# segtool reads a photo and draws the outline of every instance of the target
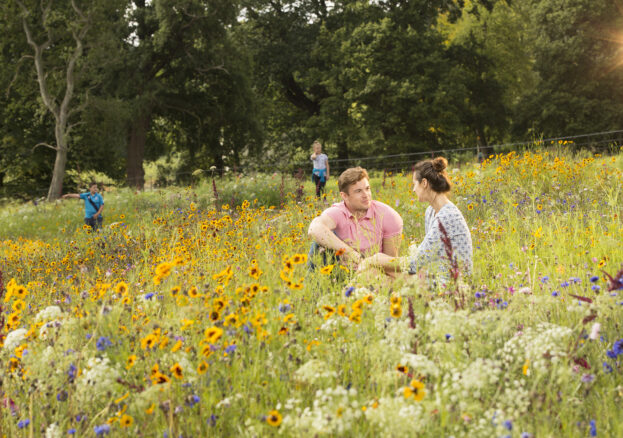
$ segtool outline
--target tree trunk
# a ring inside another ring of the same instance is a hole
[[[48,32],[47,40],[40,44],[35,41],[28,23],[27,18],[31,13],[20,0],[16,0],[23,13],[22,22],[28,44],[33,48],[34,54],[33,58],[39,86],[41,97],[45,106],[55,118],[55,131],[56,147],[43,142],[34,146],[45,146],[56,151],[55,163],[47,199],[51,201],[58,199],[62,193],[70,132],[75,125],[70,125],[69,120],[72,114],[81,111],[82,105],[75,108],[70,108],[74,95],[75,79],[74,74],[78,59],[83,55],[83,41],[89,28],[89,23],[87,18],[77,6],[74,0],[70,2],[79,19],[73,23],[83,26],[76,30],[72,30],[72,35],[75,42],[75,46],[68,60],[65,75],[65,93],[59,106],[48,88],[47,78],[49,71],[45,71],[43,54],[53,45],[51,28],[48,28],[52,2],[48,2],[44,7],[41,3],[41,26]]]
[[[49,189],[47,199],[50,200],[56,200],[62,195],[63,189],[63,183],[67,158],[67,140],[64,134],[66,130],[64,126],[59,126],[59,123],[57,122],[55,130],[57,146],[56,149],[56,155],[52,178]]]
[[[488,144],[484,130],[480,127],[475,129],[477,137],[477,143],[479,152],[483,152],[482,153],[485,159],[494,151]]]
[[[146,140],[147,133],[150,121],[150,113],[141,115],[135,119],[130,130],[130,135],[127,152],[127,182],[128,186],[141,190],[145,187],[143,163]]]

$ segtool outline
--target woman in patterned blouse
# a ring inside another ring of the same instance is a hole
[[[396,258],[379,253],[365,259],[359,265],[359,272],[374,267],[383,268],[387,274],[398,271],[408,272],[410,274],[426,273],[433,276],[438,274],[440,280],[447,281],[450,275],[455,277],[458,271],[464,275],[471,275],[473,270],[471,234],[464,218],[460,211],[448,198],[451,186],[446,170],[447,160],[441,156],[435,159],[422,161],[416,165],[413,175],[413,190],[420,202],[425,202],[429,204],[425,214],[425,237],[421,244],[409,246],[409,256]]]

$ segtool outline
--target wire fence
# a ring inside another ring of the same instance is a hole
[[[491,154],[507,153],[516,150],[533,150],[538,148],[559,147],[574,154],[581,150],[588,149],[596,153],[605,153],[618,151],[623,144],[623,130],[606,131],[569,136],[555,137],[526,141],[479,146],[448,148],[434,150],[409,152],[376,156],[354,157],[341,159],[332,157],[329,161],[332,175],[337,175],[347,168],[358,166],[371,170],[396,173],[410,171],[417,162],[426,158],[431,158],[442,155],[450,161],[457,159],[464,160],[471,158],[475,160],[487,158]],[[277,163],[273,168],[276,171],[296,176],[300,178],[311,177],[311,161]],[[249,166],[237,166],[224,168],[212,168],[201,172],[208,175],[222,175],[232,171],[236,174],[255,172],[257,168]],[[171,184],[190,180],[195,172],[177,172]]]
[[[574,154],[581,150],[590,150],[595,153],[613,153],[620,150],[623,145],[623,130],[613,130],[576,135],[546,138],[526,141],[479,146],[448,148],[434,150],[409,152],[374,156],[341,158],[330,158],[331,173],[335,176],[350,167],[361,166],[370,171],[377,171],[397,173],[411,171],[416,163],[423,159],[442,155],[451,162],[455,160],[462,161],[485,159],[491,154],[507,153],[513,151],[533,150],[539,148],[558,147]],[[197,171],[165,172],[155,180],[147,180],[145,186],[147,190],[156,188],[187,184],[196,181],[198,175],[205,175],[217,177],[233,173],[238,174],[257,173],[257,166],[234,166],[223,168],[213,168]],[[287,162],[277,163],[272,168],[274,172],[295,176],[300,179],[311,178],[311,161]],[[46,196],[47,191],[42,193],[37,199],[42,201]]]

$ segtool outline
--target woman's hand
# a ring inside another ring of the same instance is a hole
[[[357,271],[360,272],[371,268],[377,265],[378,265],[378,258],[376,254],[374,255],[366,258],[360,261]]]

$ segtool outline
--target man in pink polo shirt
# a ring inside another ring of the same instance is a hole
[[[341,174],[338,180],[338,185],[343,201],[333,205],[312,221],[309,227],[308,233],[311,239],[318,245],[333,251],[347,261],[351,263],[358,264],[363,258],[380,252],[394,257],[398,256],[398,252],[402,237],[403,221],[399,214],[391,207],[379,201],[373,201],[367,171],[360,167],[348,169]]]

